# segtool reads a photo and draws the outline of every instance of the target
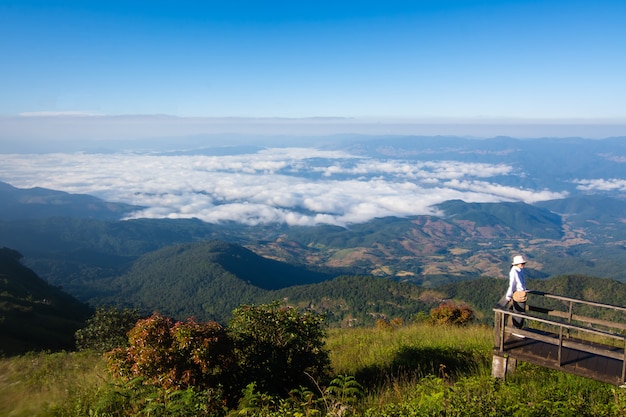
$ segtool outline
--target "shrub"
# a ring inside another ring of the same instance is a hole
[[[258,306],[243,306],[235,309],[228,327],[235,344],[235,349],[240,372],[240,380],[245,386],[254,381],[258,390],[273,394],[286,395],[290,390],[303,386],[311,386],[312,379],[316,380],[327,376],[330,364],[329,355],[325,347],[325,337],[324,318],[311,312],[300,313],[296,309],[283,306],[277,302]]]
[[[471,323],[475,318],[474,311],[465,304],[456,304],[448,301],[442,303],[437,307],[430,310],[430,318],[434,324],[442,324],[465,325]]]
[[[107,354],[110,368],[114,375],[129,380],[136,377],[143,377],[147,383],[167,389],[185,389],[191,387],[203,389],[215,387],[228,381],[233,369],[232,343],[225,329],[216,322],[198,323],[191,318],[184,322],[175,323],[170,319],[155,313],[149,318],[141,321],[129,332],[129,346],[125,348],[118,348]]]
[[[325,349],[324,318],[308,312],[300,313],[295,309],[273,303],[268,305],[240,307],[233,312],[233,318],[227,330],[215,322],[197,323],[192,318],[184,322],[176,322],[157,313],[146,319],[140,320],[128,333],[128,346],[114,349],[105,355],[113,375],[126,381],[141,379],[144,383],[166,390],[184,390],[190,388],[202,390],[219,388],[228,394],[227,401],[235,400],[243,388],[252,383],[262,392],[286,396],[292,389],[307,385],[328,375],[330,364],[328,353]]]
[[[79,350],[91,349],[101,352],[106,352],[118,347],[127,346],[127,333],[135,324],[140,317],[137,310],[131,309],[118,310],[112,307],[108,308],[103,307],[97,309],[92,317],[88,319],[86,327],[78,330],[75,332],[76,345]]]

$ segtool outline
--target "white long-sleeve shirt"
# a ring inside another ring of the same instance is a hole
[[[513,266],[510,270],[509,275],[509,285],[505,296],[507,301],[511,300],[512,296],[515,291],[526,291],[526,285],[524,273],[524,269],[517,266]]]

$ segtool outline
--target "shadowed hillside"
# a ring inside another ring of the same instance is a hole
[[[85,321],[92,313],[91,309],[60,290],[47,284],[32,271],[20,263],[21,255],[16,251],[3,247],[0,251],[0,325],[0,353],[7,355],[33,350],[49,350],[71,349],[74,344],[74,332],[83,326]]]

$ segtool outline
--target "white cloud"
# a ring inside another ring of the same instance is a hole
[[[252,224],[280,222],[295,225],[312,225],[320,223],[343,225],[368,221],[376,217],[434,214],[433,205],[453,198],[471,202],[524,201],[531,202],[564,197],[563,193],[530,190],[504,186],[489,181],[490,176],[511,175],[513,169],[505,164],[466,163],[454,161],[417,162],[363,158],[341,152],[332,152],[306,148],[277,148],[244,155],[212,156],[197,155],[167,156],[133,153],[99,154],[78,153],[68,154],[4,154],[0,172],[0,180],[22,188],[39,186],[74,193],[91,194],[107,200],[143,206],[133,217],[175,218],[196,217],[208,222],[231,221]]]
[[[577,180],[573,182],[578,184],[577,189],[584,191],[591,191],[595,190],[602,191],[626,191],[626,180],[622,179],[615,178],[611,179],[595,179]]]
[[[467,190],[482,194],[490,195],[497,201],[520,201],[531,204],[536,202],[563,198],[569,195],[565,192],[552,192],[548,190],[536,191],[538,190],[516,188],[483,181],[460,181],[455,179],[444,184],[447,186],[459,190]]]

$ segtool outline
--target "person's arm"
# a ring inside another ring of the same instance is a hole
[[[515,272],[513,268],[511,268],[509,275],[509,285],[505,297],[507,301],[510,301],[512,297],[514,291],[516,276]]]

